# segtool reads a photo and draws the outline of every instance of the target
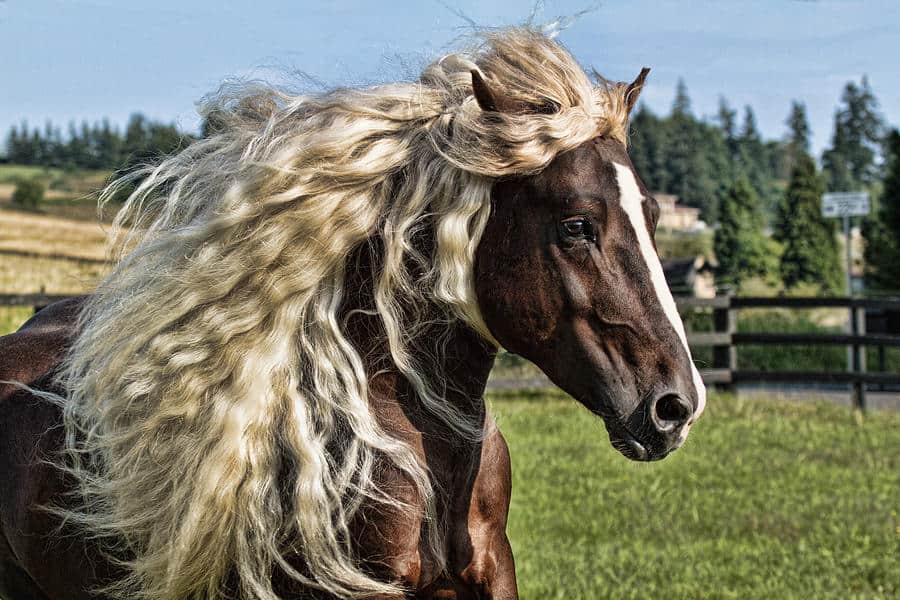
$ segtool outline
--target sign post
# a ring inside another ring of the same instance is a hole
[[[842,218],[845,239],[846,259],[845,269],[847,292],[848,296],[853,296],[851,268],[852,264],[852,256],[850,218],[854,216],[863,216],[870,213],[870,200],[868,192],[841,192],[823,194],[822,205],[823,216],[827,218]],[[857,343],[848,346],[848,371],[855,373],[862,372],[865,368],[863,349]],[[865,323],[864,312],[861,316],[851,303],[849,311],[848,331],[852,334],[860,334]],[[850,386],[855,406],[865,409],[865,384],[857,380]]]
[[[842,218],[845,239],[846,259],[845,267],[847,291],[848,296],[853,294],[851,273],[852,259],[851,250],[850,217],[867,215],[870,211],[870,200],[868,192],[840,192],[823,194],[822,203],[823,216],[827,218]]]

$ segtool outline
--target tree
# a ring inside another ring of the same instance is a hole
[[[12,197],[13,204],[20,207],[32,209],[37,208],[43,199],[44,193],[44,187],[38,180],[30,178],[23,178],[18,181]]]
[[[662,191],[668,189],[669,177],[665,168],[666,130],[664,123],[645,106],[642,102],[630,119],[629,153],[636,171],[649,189],[653,191]]]
[[[723,97],[719,97],[718,111],[716,119],[722,132],[727,147],[729,152],[729,159],[733,161],[737,159],[739,150],[739,146],[736,121],[737,117],[736,111],[729,106],[727,100]]]
[[[684,204],[701,209],[704,219],[713,223],[717,218],[718,205],[722,192],[723,175],[729,171],[727,153],[721,133],[717,128],[697,120],[690,112],[690,101],[684,81],[679,79],[671,115],[664,123],[664,146],[661,170],[665,177],[666,191],[678,195]]]
[[[831,147],[823,153],[823,165],[828,181],[828,188],[833,191],[850,191],[872,184],[878,177],[878,157],[882,139],[883,121],[877,110],[877,101],[871,89],[867,78],[863,77],[859,87],[853,81],[846,84],[841,100],[842,104],[835,113],[835,127]]]
[[[22,122],[20,130],[14,126],[11,130],[7,140],[7,150],[10,163],[19,164],[35,164],[38,149],[34,144],[34,139],[29,129],[27,122]]]
[[[90,124],[84,120],[78,127],[73,120],[69,122],[67,134],[64,138],[59,128],[48,121],[42,131],[36,128],[32,130],[24,121],[20,128],[13,125],[6,138],[7,161],[12,164],[33,165],[70,168],[121,169],[127,156],[130,162],[124,167],[155,161],[161,156],[181,149],[193,141],[193,136],[181,133],[174,124],[166,124],[150,121],[140,114],[134,114],[130,118],[125,136],[110,125],[108,119]]]
[[[719,204],[732,180],[733,167],[729,148],[721,130],[716,126],[696,119],[690,112],[690,102],[684,82],[680,80],[671,116],[659,118],[642,104],[634,114],[630,123],[630,153],[636,169],[650,190],[678,195],[683,203],[700,209],[704,220],[712,224],[716,221]]]
[[[786,139],[784,159],[781,169],[784,176],[788,177],[793,169],[797,156],[802,153],[810,154],[810,140],[811,132],[804,103],[792,100],[790,112],[786,121],[788,132]]]
[[[777,208],[778,200],[774,193],[772,182],[774,174],[771,169],[771,163],[768,151],[757,128],[755,114],[750,106],[746,106],[741,130],[738,140],[738,156],[735,169],[736,173],[746,176],[750,183],[765,205],[767,212],[771,213]]]
[[[875,219],[867,220],[863,227],[863,232],[866,242],[864,255],[868,268],[866,279],[868,286],[877,289],[895,291],[900,290],[900,131],[895,129],[887,136],[886,147],[887,172]]]
[[[813,284],[823,291],[836,292],[842,288],[842,271],[834,222],[825,218],[822,214],[821,198],[824,190],[824,183],[818,173],[812,157],[804,153],[797,157],[785,198],[782,230],[785,248],[781,260],[781,275],[786,287],[790,288],[802,283]]]
[[[761,210],[758,197],[746,177],[740,177],[734,183],[721,203],[719,224],[714,237],[714,249],[719,266],[718,277],[724,283],[738,285],[744,280],[751,277],[768,277],[774,274],[778,268],[776,246],[763,234],[764,220]]]
[[[15,125],[10,128],[10,132],[7,136],[6,147],[6,156],[9,162],[17,162],[16,159],[19,156],[21,144],[17,127]]]
[[[108,119],[104,118],[96,134],[97,138],[98,163],[106,168],[122,164],[122,150],[123,140],[117,129],[112,128]]]
[[[679,78],[676,88],[676,95],[673,103],[672,112],[673,117],[691,117],[690,101],[686,85],[683,79]]]
[[[66,166],[72,168],[85,166],[89,159],[88,141],[80,135],[74,121],[70,121],[68,127],[68,141],[66,149]]]

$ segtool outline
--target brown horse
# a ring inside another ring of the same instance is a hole
[[[246,97],[221,109],[222,131],[165,163],[135,194],[124,212],[159,194],[143,236],[96,294],[50,306],[0,342],[0,380],[23,382],[0,384],[0,596],[7,598],[87,599],[93,597],[244,597],[517,598],[513,558],[505,531],[511,488],[508,448],[486,411],[483,394],[498,344],[534,362],[559,386],[604,420],[612,445],[632,460],[659,460],[682,445],[706,398],[652,242],[659,208],[634,172],[624,144],[626,122],[647,72],[632,83],[593,86],[559,44],[527,29],[494,34],[472,60],[456,56],[434,63],[416,85],[293,100],[275,95]],[[321,457],[303,445],[322,437]],[[316,391],[338,389],[343,395],[320,399]],[[271,168],[286,155],[291,168]],[[338,137],[348,144],[328,155]]]

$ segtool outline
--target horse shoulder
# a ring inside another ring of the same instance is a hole
[[[80,598],[88,595],[75,581],[92,572],[91,562],[78,543],[60,544],[53,536],[59,521],[38,507],[60,499],[65,492],[65,480],[46,461],[56,455],[62,444],[61,417],[59,407],[33,394],[16,383],[42,390],[52,390],[53,372],[69,345],[78,308],[83,297],[54,304],[35,315],[18,331],[0,338],[0,383],[0,409],[0,470],[4,475],[0,480],[0,588],[15,598],[24,597]]]
[[[26,458],[22,453],[32,455],[39,438],[32,438],[31,433],[40,434],[59,424],[59,408],[37,396],[21,386],[25,385],[36,390],[50,391],[53,379],[52,375],[68,348],[73,334],[75,317],[83,297],[78,297],[53,304],[33,316],[18,331],[0,338],[0,450],[0,456],[5,460]]]
[[[17,332],[4,336],[0,336],[0,381],[24,383],[30,385],[48,374],[59,362],[69,345],[74,329],[74,324],[79,310],[86,297],[78,296],[48,306],[30,318]],[[0,385],[0,399],[10,396],[18,387],[7,383]]]

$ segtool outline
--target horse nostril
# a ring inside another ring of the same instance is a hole
[[[657,398],[651,409],[651,417],[654,424],[658,431],[662,433],[667,433],[678,429],[688,421],[692,414],[692,408],[689,402],[679,394],[675,393],[667,393]]]

